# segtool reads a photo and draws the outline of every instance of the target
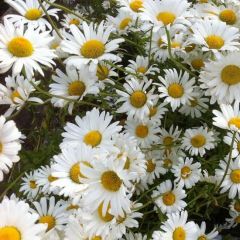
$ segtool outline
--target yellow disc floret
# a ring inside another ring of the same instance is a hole
[[[97,72],[96,74],[99,80],[102,81],[106,79],[107,78],[109,74],[109,70],[107,66],[100,65],[99,64],[97,68]]]
[[[36,181],[34,180],[30,180],[29,183],[29,187],[32,189],[36,189],[37,187]]]
[[[186,234],[185,230],[181,227],[177,227],[174,231],[172,236],[173,240],[185,240],[186,238]]]
[[[228,65],[222,69],[221,74],[221,78],[224,83],[231,86],[232,85],[234,85],[240,83],[240,68],[238,66],[234,65]]]
[[[42,10],[35,8],[31,8],[33,9],[29,9],[25,14],[25,18],[27,18],[29,20],[33,21],[37,20],[42,17],[43,13]]]
[[[240,129],[240,117],[235,117],[231,118],[228,122],[228,126],[231,127],[231,125],[233,125],[237,128]]]
[[[175,21],[176,17],[175,14],[174,14],[171,12],[166,11],[164,12],[160,12],[157,16],[157,20],[162,22],[165,25],[171,24]]]
[[[207,37],[206,36],[205,40],[207,44],[210,49],[221,49],[223,47],[224,43],[224,39],[220,36],[215,35],[211,35]]]
[[[94,147],[98,146],[101,143],[102,139],[102,135],[99,131],[95,130],[89,132],[84,136],[83,140],[85,143],[86,144],[91,146]]]
[[[173,98],[180,98],[182,97],[184,93],[184,89],[183,86],[177,83],[173,83],[169,85],[168,90],[168,94]]]
[[[206,144],[206,140],[205,136],[201,134],[199,134],[195,135],[195,136],[191,138],[191,143],[193,147],[198,148],[202,147]]]
[[[74,81],[69,84],[68,88],[68,92],[70,96],[82,96],[86,89],[85,83],[81,81],[77,80],[78,81]]]
[[[110,207],[110,205],[108,205],[108,208],[105,214],[103,214],[103,209],[102,211],[103,207],[103,203],[101,203],[98,208],[98,216],[105,222],[109,222],[115,217],[109,213]]]
[[[48,231],[55,227],[56,223],[56,219],[52,216],[51,215],[47,215],[45,216],[41,216],[39,219],[39,223],[48,224],[47,231]]]
[[[135,132],[136,136],[140,138],[144,138],[148,136],[149,131],[148,126],[144,125],[138,125],[135,130]]]
[[[132,21],[132,19],[128,17],[129,18],[125,18],[120,22],[119,27],[120,30],[123,30],[129,26]]]
[[[196,70],[200,70],[203,66],[204,68],[204,63],[203,59],[199,58],[195,58],[197,59],[193,59],[191,62],[192,67]]]
[[[197,237],[199,238],[196,240],[207,240],[206,236],[202,235],[204,236]]]
[[[15,227],[11,226],[4,226],[6,227],[1,227],[0,230],[0,240],[21,240],[21,234],[19,230]]]
[[[93,39],[94,40],[89,40],[83,44],[80,50],[81,53],[83,57],[88,58],[92,58],[94,59],[99,57],[103,55],[105,51],[105,46],[101,41]]]
[[[83,176],[80,171],[80,165],[79,163],[75,163],[71,168],[70,171],[69,175],[70,173],[70,178],[73,182],[77,183],[81,183],[80,182],[79,178],[82,177],[83,177]]]
[[[236,184],[240,184],[240,169],[234,169],[236,170],[232,170],[232,172],[230,174],[231,181]]]
[[[164,204],[168,206],[170,206],[174,204],[176,200],[176,197],[174,193],[172,192],[166,192],[168,193],[164,193],[162,199]]]
[[[120,188],[122,184],[122,180],[120,178],[117,174],[116,172],[110,170],[102,173],[101,178],[101,182],[103,187],[107,190],[113,192],[117,192]]]
[[[80,20],[75,18],[74,18],[69,21],[69,25],[74,25],[78,26],[80,24]]]
[[[147,172],[150,173],[154,171],[156,167],[156,164],[152,161],[154,160],[149,159],[151,160],[147,160],[146,164],[147,168]]]
[[[130,97],[130,101],[131,105],[135,107],[136,108],[140,108],[144,106],[147,101],[147,95],[142,91],[136,91],[132,93]]]
[[[138,12],[141,10],[139,9],[143,7],[143,1],[141,0],[134,0],[130,2],[130,5],[129,5],[132,10],[132,11],[137,12]]]
[[[191,174],[192,173],[191,169],[187,166],[184,166],[181,170],[181,176],[183,179],[187,179]]]
[[[27,39],[23,37],[14,37],[8,44],[8,50],[13,56],[21,58],[22,57],[28,57],[32,55],[34,51],[34,49],[32,43]]]
[[[227,23],[227,24],[231,25],[235,24],[237,20],[237,16],[235,12],[233,10],[229,9],[224,9],[226,10],[221,11],[219,15],[220,20]]]

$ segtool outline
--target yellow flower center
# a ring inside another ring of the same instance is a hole
[[[236,170],[232,170],[232,172],[230,174],[231,181],[236,184],[239,184],[240,182],[240,169],[234,169]]]
[[[233,85],[240,83],[240,68],[238,66],[234,65],[227,65],[226,68],[225,66],[221,72],[221,78],[224,83],[230,85],[230,86]]]
[[[86,89],[86,87],[84,83],[84,82],[77,80],[78,81],[73,81],[73,82],[69,84],[68,88],[68,92],[70,96],[80,96],[78,97],[82,96]]]
[[[143,74],[147,72],[147,68],[143,66],[141,66],[137,68],[137,72],[140,73],[142,73]]]
[[[142,91],[136,91],[132,93],[130,97],[130,101],[131,105],[135,107],[136,108],[140,108],[144,106],[147,101],[147,95]]]
[[[15,227],[11,226],[7,226],[0,228],[0,240],[20,240],[22,239],[20,231]]]
[[[199,70],[203,67],[204,67],[204,63],[203,59],[199,58],[193,60],[192,59],[191,64],[194,69]]]
[[[183,179],[187,179],[191,174],[192,171],[191,170],[188,166],[184,166],[181,170],[181,176]]]
[[[171,13],[173,12],[163,11],[165,12],[160,12],[157,16],[157,20],[162,22],[165,25],[171,24],[175,21],[176,17],[175,14]]]
[[[129,169],[130,167],[130,163],[131,165],[130,159],[127,157],[124,167],[124,169]]]
[[[192,98],[194,99],[190,100],[190,106],[192,107],[196,107],[198,104],[198,100],[196,98]]]
[[[70,171],[69,175],[70,173],[70,179],[74,182],[79,184],[80,182],[79,178],[81,177],[85,177],[81,174],[80,169],[80,165],[79,163],[75,163],[71,168]]]
[[[156,115],[157,111],[157,107],[150,107],[149,110],[149,116],[150,118]]]
[[[196,240],[207,240],[206,236],[202,235],[204,236],[197,237],[199,238]]]
[[[31,8],[33,9],[30,9],[26,12],[25,17],[26,18],[29,20],[33,20],[31,21],[38,20],[40,17],[41,19],[42,14],[43,14],[42,10],[35,8]]]
[[[65,209],[68,211],[72,210],[76,210],[80,208],[78,207],[80,206],[71,204]]]
[[[120,30],[124,30],[125,28],[129,26],[129,25],[132,21],[132,19],[130,18],[126,18],[124,19],[120,22],[119,27]]]
[[[168,90],[168,94],[173,98],[180,98],[182,97],[184,93],[184,89],[183,86],[177,83],[173,83],[169,85]]]
[[[55,50],[59,47],[59,43],[55,42],[51,44],[50,49],[55,49]]]
[[[18,91],[16,90],[14,90],[11,95],[11,100],[15,103],[16,103],[14,99],[16,98],[20,98],[21,100],[21,97]]]
[[[30,180],[29,183],[30,188],[32,189],[36,189],[37,187],[36,181],[34,180]]]
[[[92,58],[94,59],[99,57],[103,55],[105,51],[105,46],[101,41],[92,39],[94,40],[89,40],[83,44],[83,45],[80,50],[81,53],[83,57],[88,58]]]
[[[69,21],[69,25],[77,25],[77,27],[80,23],[80,20],[75,18],[74,18]]]
[[[91,146],[94,147],[98,146],[101,143],[102,139],[102,135],[99,131],[95,130],[91,131],[85,135],[83,140],[85,143],[86,144]]]
[[[97,68],[97,72],[96,74],[99,80],[101,81],[105,80],[108,76],[109,75],[109,71],[108,67],[100,65],[99,64]]]
[[[146,164],[147,168],[147,172],[150,173],[154,171],[156,167],[156,164],[152,161],[154,160],[149,159],[151,160],[147,160]]]
[[[21,58],[22,57],[28,57],[32,55],[34,51],[34,49],[32,43],[27,39],[23,37],[14,37],[8,44],[8,50],[13,56]]]
[[[238,200],[237,200],[234,205],[234,209],[238,212],[240,212],[240,201]]]
[[[141,10],[139,9],[143,7],[143,1],[141,0],[133,0],[132,2],[131,0],[130,7],[134,12],[138,12]]]
[[[57,180],[58,178],[51,175],[48,176],[48,181],[51,182],[53,182]]]
[[[228,122],[228,126],[231,127],[229,126],[233,125],[239,129],[240,129],[240,117],[235,117],[231,118]]]
[[[237,19],[237,17],[234,11],[230,9],[226,9],[222,11],[221,11],[219,15],[220,20],[227,23],[227,24],[232,25],[236,23]]]
[[[211,35],[207,37],[206,36],[205,40],[207,44],[210,49],[221,49],[224,44],[224,39],[222,37],[215,35]]]
[[[176,200],[175,194],[172,192],[166,192],[168,193],[164,193],[162,199],[164,204],[168,206],[170,206],[174,204]]]
[[[240,216],[238,216],[235,218],[235,222],[239,224],[240,222]]]
[[[124,216],[125,217],[118,216],[117,219],[117,223],[119,224],[123,223],[126,219],[127,217],[126,213]]]
[[[208,0],[199,0],[199,3],[202,3],[200,4],[204,3],[208,3]]]
[[[0,153],[4,152],[3,151],[3,145],[0,141]]]
[[[186,45],[185,50],[186,52],[190,52],[194,50],[196,46],[195,44],[191,44],[187,46]]]
[[[56,219],[52,216],[51,215],[47,215],[45,216],[41,216],[39,219],[39,223],[46,224],[48,224],[47,231],[48,231],[55,227],[56,223]]]
[[[163,139],[163,144],[166,146],[171,146],[173,144],[173,140],[175,140],[170,136],[168,136]]]
[[[95,236],[90,239],[92,240],[102,240],[102,237],[100,236]]]
[[[135,130],[135,132],[136,136],[140,138],[144,138],[148,136],[149,130],[148,131],[148,126],[144,125],[138,125]]]
[[[181,46],[182,45],[178,42],[174,41],[172,42],[171,43],[171,48],[180,48]]]
[[[110,171],[105,171],[101,176],[101,182],[104,188],[109,191],[113,192],[117,192],[120,188],[122,184],[122,181],[118,175],[114,171],[108,170]]]
[[[103,207],[103,203],[101,203],[98,208],[98,215],[104,222],[108,222],[113,221],[111,220],[115,217],[109,213],[110,207],[110,206],[109,204],[106,212],[104,216],[102,211]]]
[[[160,38],[157,43],[158,47],[161,49],[167,49],[167,45],[164,45],[164,43],[162,39],[163,38]]]
[[[202,147],[206,144],[206,140],[205,136],[201,135],[202,134],[199,134],[195,135],[195,136],[191,138],[191,143],[193,147],[198,148]]]
[[[186,238],[186,234],[185,230],[181,227],[177,227],[174,231],[172,236],[173,238],[173,240],[185,240]]]
[[[167,169],[171,168],[172,164],[172,160],[170,159],[164,159],[163,162],[163,166],[166,170]]]

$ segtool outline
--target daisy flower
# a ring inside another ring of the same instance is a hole
[[[208,129],[207,127],[203,128],[203,126],[202,126],[198,128],[188,129],[186,130],[182,139],[182,149],[189,151],[190,155],[194,156],[195,155],[200,155],[202,158],[205,154],[207,149],[208,150],[214,149],[215,145],[214,146],[215,137],[214,139],[214,134],[212,131],[208,131]]]
[[[200,179],[201,175],[201,165],[199,162],[195,163],[193,163],[193,159],[191,158],[186,157],[185,159],[181,157],[178,159],[178,163],[172,167],[172,171],[176,179],[175,178],[175,182],[182,186],[184,186],[188,189],[192,188]]]
[[[83,200],[86,206],[91,207],[91,211],[101,208],[100,211],[104,217],[109,209],[111,214],[117,217],[119,216],[124,217],[126,213],[130,212],[130,201],[127,195],[129,190],[128,189],[131,185],[130,181],[134,178],[135,173],[130,173],[124,169],[125,161],[116,161],[115,156],[107,156],[104,161],[100,160],[101,158],[96,160],[91,163],[91,167],[80,163],[81,172],[85,178],[81,180],[86,184],[87,184],[87,188],[84,193]]]
[[[25,175],[22,179],[23,183],[22,181],[21,186],[19,190],[21,193],[22,191],[25,196],[26,194],[27,199],[33,200],[38,194],[40,190],[38,185],[37,184],[36,177],[36,173],[37,172],[33,171],[29,173],[25,173]]]
[[[236,102],[235,103],[233,106],[224,104],[220,104],[220,106],[221,112],[217,110],[213,110],[213,114],[215,115],[213,118],[213,125],[214,125],[220,128],[235,131],[239,131],[240,129],[240,111],[239,104],[240,103]]]
[[[36,202],[33,202],[34,207],[31,212],[38,214],[38,222],[46,225],[47,227],[46,231],[55,230],[59,230],[59,231],[63,230],[64,225],[67,223],[67,215],[65,211],[65,207],[62,200],[57,202],[53,196],[48,199],[45,197],[41,198],[39,202],[35,201]]]
[[[51,30],[52,28],[51,24],[45,18],[46,16],[40,5],[38,1],[20,0],[5,0],[6,4],[7,3],[20,14],[18,15],[14,14],[10,14],[6,15],[6,18],[13,23],[17,27],[18,27],[22,24],[27,25],[28,28],[31,24],[34,28],[40,28],[44,32],[47,28]],[[42,3],[47,12],[49,16],[56,18],[57,20],[59,19],[58,15],[60,10],[55,8],[50,9],[50,5],[45,2]],[[50,2],[54,2],[56,0],[50,0]]]
[[[135,23],[135,17],[129,12],[124,11],[121,9],[119,9],[118,15],[116,17],[108,16],[108,20],[109,24],[111,24],[115,29],[117,33],[122,34],[127,34],[127,33]]]
[[[184,57],[184,62],[188,64],[191,68],[194,71],[198,71],[202,70],[205,66],[206,62],[209,58],[209,53],[204,53],[200,50],[198,48],[196,49],[191,49],[191,45],[186,47],[185,48],[185,49],[187,53]],[[190,53],[189,51],[190,49]]]
[[[21,159],[18,155],[19,151],[21,150],[21,146],[20,141],[21,133],[16,126],[15,122],[11,120],[7,122],[4,116],[0,116],[0,163],[1,161],[0,168],[0,182],[3,181],[3,176],[4,172],[5,174],[9,173],[9,169],[12,168],[13,164],[17,162]]]
[[[230,218],[228,218],[226,219],[227,229],[233,228],[239,225],[240,223],[240,214],[236,212],[232,211],[230,211],[229,214],[230,214]]]
[[[64,137],[61,147],[72,145],[73,146],[83,143],[94,148],[102,148],[106,150],[112,151],[114,149],[112,137],[115,134],[121,131],[122,127],[118,125],[118,122],[111,123],[112,116],[104,111],[100,113],[98,109],[95,108],[87,112],[85,117],[81,118],[78,115],[75,119],[77,125],[68,122],[65,128],[65,132],[61,135]]]
[[[229,206],[231,211],[234,211],[240,214],[240,199],[236,199],[232,201],[230,205],[231,206]]]
[[[122,106],[117,110],[117,112],[122,113],[127,113],[130,118],[135,117],[142,120],[143,119],[148,115],[149,115],[150,111],[149,109],[151,108],[153,104],[153,99],[154,101],[157,97],[158,96],[153,94],[154,90],[154,87],[150,88],[152,84],[152,80],[146,81],[142,81],[140,82],[133,78],[132,79],[123,85],[123,86],[126,91],[127,92],[123,91],[117,90],[116,91],[120,97],[117,101],[117,103],[122,102],[124,102]]]
[[[125,130],[126,128],[125,132],[132,136],[136,138],[138,143],[140,147],[149,147],[154,143],[156,143],[159,139],[160,138],[156,135],[160,132],[160,129],[156,123],[154,121],[150,120],[146,120],[142,121],[135,119],[129,119],[126,121]]]
[[[79,28],[80,28],[83,21],[83,20],[75,15],[74,15],[71,13],[67,14],[64,14],[63,19],[61,22],[61,24],[65,29],[69,29],[71,25],[75,25]],[[75,10],[75,13],[81,16],[82,16],[84,15],[80,12]]]
[[[216,54],[219,51],[233,51],[238,50],[239,42],[239,31],[237,28],[228,26],[225,22],[223,22],[215,20],[210,20],[206,19],[204,20],[200,20],[195,23],[192,27],[192,32],[193,32],[192,36],[189,40],[193,43],[201,46],[203,51],[211,51]]]
[[[147,1],[145,0],[117,0],[117,1],[122,8],[124,10],[135,14],[136,15],[140,12],[141,12],[143,7],[144,1]]]
[[[43,103],[43,102],[40,98],[36,97],[30,97],[30,96],[35,90],[35,89],[28,79],[26,79],[22,76],[20,75],[16,75],[18,76],[9,76],[5,78],[6,87],[2,84],[0,84],[0,95],[2,95],[0,104],[6,105],[10,105],[8,109],[5,113],[4,115],[7,117],[11,115],[15,110],[19,110],[27,102]],[[39,81],[30,80],[36,85],[37,85],[41,82]]]
[[[235,136],[232,148],[232,158],[237,158],[240,153],[240,134],[238,133],[236,133]],[[233,137],[233,133],[231,132],[227,132],[227,134],[224,138],[224,142],[228,145],[231,146]]]
[[[163,151],[154,151],[154,153],[157,152],[159,152],[155,155],[157,155],[160,161],[161,165],[162,168],[164,173],[162,174],[166,174],[169,170],[170,171],[173,165],[177,163],[179,155],[184,155],[181,153],[177,153],[174,151],[169,150],[165,150]]]
[[[80,166],[80,162],[83,162],[83,164],[90,165],[94,158],[95,150],[89,147],[82,144],[80,144],[74,148],[70,147],[62,149],[62,153],[53,157],[54,161],[50,168],[52,172],[51,176],[56,180],[51,182],[51,186],[56,187],[61,189],[59,194],[66,196],[71,196],[75,197],[76,194],[80,194],[87,186],[81,182],[80,177],[84,177]]]
[[[155,203],[161,210],[162,214],[175,212],[183,210],[187,205],[183,200],[186,196],[187,196],[183,187],[179,186],[173,186],[171,181],[167,179],[167,181],[162,182],[153,193],[151,197],[153,198]]]
[[[26,240],[41,240],[41,237],[45,229],[46,229],[44,225],[36,222],[38,217],[38,215],[34,213],[31,213],[29,205],[23,201],[13,200],[15,199],[8,199],[6,196],[0,204],[0,213],[1,217],[0,222],[0,239],[19,240],[23,239]]]
[[[164,98],[166,102],[170,103],[172,110],[175,111],[181,104],[183,105],[187,104],[191,100],[192,100],[195,94],[193,93],[194,88],[195,78],[189,79],[189,74],[186,72],[182,73],[181,71],[178,75],[178,73],[176,69],[168,69],[170,70],[165,70],[165,77],[159,76],[160,83],[155,84],[159,86],[158,90],[160,93],[159,97]]]
[[[34,74],[34,70],[38,72],[42,75],[44,75],[41,65],[46,66],[51,68],[54,63],[52,59],[56,57],[53,50],[49,49],[49,44],[52,40],[52,38],[47,31],[41,33],[39,28],[35,30],[31,24],[25,31],[24,29],[24,25],[20,25],[19,28],[15,28],[13,24],[6,19],[4,19],[4,24],[0,24],[0,31],[1,35],[0,44],[0,73],[6,73],[11,67],[13,75],[19,75],[24,67],[26,75],[29,80]]]
[[[240,56],[240,52],[234,52],[224,56],[223,56],[218,60],[206,63],[206,65],[200,75],[201,88],[206,89],[205,95],[211,96],[211,103],[214,103],[216,100],[221,103],[231,104],[234,101],[240,101],[239,93],[240,89],[240,64],[238,64],[238,60]]]
[[[157,101],[158,103],[157,99],[158,100],[157,98],[154,102],[153,100],[153,106],[149,108],[150,112],[149,113],[148,118],[154,122],[157,122],[155,123],[159,124],[161,123],[161,119],[163,118],[165,114],[168,110],[165,106],[168,104],[165,102],[158,104]]]
[[[66,74],[59,69],[56,70],[56,75],[51,76],[54,82],[49,85],[50,89],[49,92],[54,95],[74,100],[82,100],[85,95],[90,94],[98,94],[99,90],[97,83],[96,84],[97,79],[94,73],[90,72],[86,66],[82,66],[77,69],[73,67],[67,66],[66,69]],[[67,100],[55,97],[54,96],[51,100],[54,106],[59,107],[63,107],[68,104],[69,104],[68,110],[71,115],[73,110],[74,102],[68,102]]]
[[[182,211],[180,212],[172,213],[167,215],[168,220],[161,225],[161,230],[160,234],[154,233],[153,236],[153,240],[159,240],[163,239],[168,240],[172,239],[176,240],[180,239],[191,240],[196,239],[196,235],[197,229],[196,224],[192,221],[187,221],[188,215],[187,211]]]
[[[199,87],[196,87],[194,90],[194,95],[195,95],[192,100],[188,101],[190,102],[182,106],[179,110],[179,112],[187,116],[189,115],[193,118],[199,118],[203,115],[202,114],[206,112],[208,108],[209,99],[202,96],[204,95],[204,94]]]
[[[161,27],[169,25],[173,25],[173,27],[175,26],[178,30],[180,29],[182,24],[188,24],[188,22],[185,17],[188,16],[187,11],[190,6],[190,4],[185,0],[155,0],[157,1],[149,0],[145,0],[143,4],[143,11],[141,14],[141,18],[144,20],[152,22],[154,25],[154,31],[156,31]]]
[[[234,199],[236,197],[240,198],[240,162],[238,157],[235,161],[231,160],[230,165],[225,178],[220,187],[221,187],[221,189],[220,193],[224,193],[228,191],[229,191],[228,196],[230,199]],[[220,182],[223,177],[224,174],[227,167],[228,156],[227,154],[225,161],[220,161],[219,168],[220,166],[220,168],[216,170],[216,176],[219,180]]]
[[[198,228],[196,236],[197,237],[196,239],[214,240],[215,240],[218,235],[218,231],[214,228],[210,233],[206,234],[206,223],[204,222],[202,222],[200,228],[197,224],[196,227]]]
[[[140,77],[141,78],[150,75],[154,75],[160,71],[159,68],[156,67],[156,65],[150,65],[149,60],[149,58],[147,57],[142,56],[138,55],[135,61],[133,60],[129,60],[129,64],[130,63],[125,69],[129,72],[134,74],[138,74]],[[133,76],[129,75],[126,78],[127,80],[131,78]]]
[[[83,33],[78,29],[76,25],[71,25],[70,30],[71,34],[65,32],[63,35],[64,39],[61,43],[62,50],[65,52],[70,54],[71,56],[65,60],[65,64],[72,65],[78,67],[84,64],[90,63],[91,69],[101,61],[103,60],[112,61],[120,61],[119,57],[112,53],[110,53],[118,48],[120,43],[124,41],[124,40],[120,38],[112,40],[109,40],[109,37],[112,31],[112,26],[106,27],[104,26],[104,22],[102,21],[99,26],[95,25],[91,22],[89,26],[86,22],[82,22],[83,29]]]

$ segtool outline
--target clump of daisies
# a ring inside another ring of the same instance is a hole
[[[240,3],[235,0],[218,1],[158,0],[146,0],[86,1],[80,4],[76,1],[34,0],[4,0],[15,11],[3,17],[0,26],[0,159],[0,240],[213,240],[222,239],[225,235],[232,234],[231,239],[239,236],[240,212],[240,50]]]

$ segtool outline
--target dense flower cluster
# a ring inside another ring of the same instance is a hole
[[[21,158],[32,155],[20,156],[26,142],[34,134],[42,135],[38,126],[31,129],[32,133],[26,134],[24,129],[18,130],[14,119],[22,109],[31,109],[34,115],[35,107],[55,108],[54,122],[63,121],[64,125],[58,132],[60,139],[57,151],[52,151],[50,159],[44,159],[44,164],[27,172],[7,185],[0,204],[0,240],[215,240],[220,239],[226,230],[240,225],[240,13],[240,2],[236,0],[198,0],[193,2],[185,0],[130,0],[100,1],[104,14],[94,18],[95,8],[76,5],[73,10],[63,7],[53,0],[5,0],[17,13],[4,16],[0,25],[0,72],[4,77],[0,85],[0,104],[5,110],[0,117],[0,182],[5,181],[16,162],[21,170]],[[212,217],[215,207],[220,213],[224,208],[223,222],[216,222]],[[5,196],[19,180],[20,185],[17,191]]]

